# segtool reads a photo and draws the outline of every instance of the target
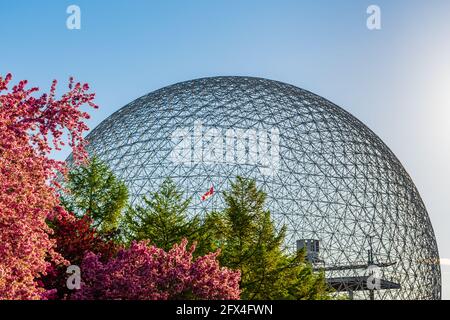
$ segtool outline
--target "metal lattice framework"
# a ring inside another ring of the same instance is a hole
[[[374,133],[352,115],[330,102],[312,93],[280,82],[248,77],[216,77],[188,81],[161,89],[135,100],[109,117],[89,134],[89,152],[98,154],[128,186],[134,203],[150,192],[156,191],[166,177],[171,177],[193,200],[191,207],[193,213],[201,213],[223,207],[223,199],[218,193],[205,202],[199,199],[212,185],[219,192],[228,189],[230,183],[238,175],[254,179],[268,194],[267,206],[278,226],[285,224],[288,228],[287,246],[294,249],[297,239],[317,239],[320,243],[319,257],[328,279],[348,279],[340,283],[345,287],[350,279],[364,279],[364,270],[355,266],[366,266],[369,249],[375,264],[379,264],[383,280],[399,284],[401,288],[355,292],[355,298],[368,298],[370,293],[375,299],[441,299],[441,281],[438,250],[433,230],[426,209],[411,179],[393,153]]]

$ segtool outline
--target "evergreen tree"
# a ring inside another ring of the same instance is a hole
[[[128,208],[125,214],[123,224],[127,242],[134,240],[149,240],[154,245],[165,250],[169,250],[174,244],[179,243],[184,238],[201,243],[201,220],[197,217],[188,217],[187,211],[191,200],[183,198],[183,193],[178,190],[174,182],[168,178],[162,184],[157,192],[151,193],[149,197],[143,197],[143,204]],[[197,254],[205,254],[204,250],[198,247]]]
[[[128,197],[128,191],[124,183],[116,178],[107,165],[94,156],[85,164],[76,167],[69,172],[67,181],[65,185],[68,192],[61,195],[61,201],[67,210],[72,212],[78,217],[82,217],[86,215],[91,218],[93,222],[92,226],[102,233],[111,233],[117,230],[120,220],[122,212],[127,205]]]
[[[266,194],[262,191],[257,189],[255,181],[238,177],[236,182],[232,183],[230,191],[224,192],[225,208],[220,214],[216,212],[209,215],[205,221],[204,228],[207,237],[210,250],[214,250],[216,246],[221,247],[222,251],[219,257],[221,264],[229,268],[241,270],[241,299],[328,299],[328,289],[323,274],[314,273],[312,267],[305,262],[304,253],[300,252],[292,256],[285,253],[282,249],[286,231],[284,227],[277,232],[271,219],[270,212],[264,208]]]

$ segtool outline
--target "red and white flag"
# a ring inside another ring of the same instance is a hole
[[[201,201],[205,201],[206,200],[212,196],[213,196],[214,192],[214,187],[211,187],[209,191],[208,191],[203,195],[201,197]]]

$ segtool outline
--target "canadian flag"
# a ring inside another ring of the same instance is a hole
[[[211,187],[205,194],[201,196],[201,201],[205,201],[206,200],[212,196],[213,196],[214,192],[214,187]]]

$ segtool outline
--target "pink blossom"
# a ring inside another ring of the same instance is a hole
[[[111,259],[106,263],[102,263],[99,256],[89,252],[84,258],[81,269],[81,275],[82,281],[81,290],[72,295],[72,299],[97,299],[156,300],[179,299],[239,299],[240,293],[239,285],[240,277],[240,271],[234,271],[220,267],[217,258],[218,252],[201,257],[194,261],[192,253],[195,249],[195,245],[187,250],[187,239],[180,244],[174,245],[172,249],[167,252],[153,246],[148,246],[146,242],[133,242],[129,249],[121,249],[116,258]]]
[[[65,260],[54,251],[55,242],[48,237],[51,231],[45,222],[48,216],[66,213],[60,206],[56,191],[58,186],[55,180],[56,174],[66,172],[65,163],[48,158],[52,148],[59,149],[62,144],[63,133],[66,132],[77,161],[83,161],[87,155],[82,147],[86,144],[81,134],[88,129],[84,121],[87,117],[87,113],[80,110],[83,105],[95,106],[93,102],[94,95],[86,92],[84,85],[77,83],[59,99],[55,99],[56,81],[53,82],[49,93],[36,97],[37,88],[26,88],[27,81],[23,80],[8,90],[8,86],[13,76],[9,73],[4,79],[0,76],[0,299],[40,299],[44,293],[37,280],[46,270],[50,262],[61,263]],[[52,143],[48,141],[51,137]]]

